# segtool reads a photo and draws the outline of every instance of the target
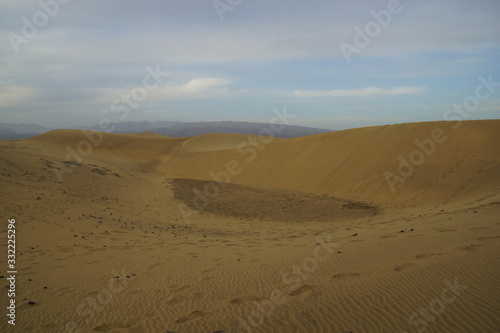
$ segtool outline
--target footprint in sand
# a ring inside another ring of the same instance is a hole
[[[390,238],[397,237],[397,235],[389,234],[391,235],[385,235],[378,237],[383,239],[386,238]]]
[[[482,237],[476,238],[481,241],[486,240],[498,238],[500,238],[500,236],[484,236],[486,237]]]
[[[207,316],[211,314],[212,313],[200,311],[195,311],[186,316],[182,317],[175,321],[175,323],[185,323],[194,320],[198,318]]]
[[[214,279],[214,277],[212,276],[206,276],[202,278],[201,277],[201,281],[209,281]]]
[[[289,294],[291,295],[289,296],[299,296],[307,292],[312,290],[313,289],[317,287],[315,286],[307,285],[303,285],[298,289]]]
[[[100,332],[107,332],[116,329],[126,329],[129,327],[115,324],[104,324],[94,328],[93,331]]]
[[[363,275],[363,273],[351,272],[346,272],[342,273],[336,274],[331,277],[334,279],[346,279],[358,277],[362,275]]]
[[[402,263],[404,264],[398,266],[393,270],[398,272],[400,271],[403,271],[409,269],[416,264],[410,263]]]
[[[465,245],[458,248],[458,249],[468,251],[475,251],[479,250],[479,248],[483,247],[483,244],[472,244],[468,245]]]
[[[167,305],[174,306],[179,304],[183,302],[184,300],[184,298],[180,297],[174,297],[176,296],[172,297],[165,302]]]
[[[430,257],[443,255],[443,253],[429,253],[425,254],[417,254],[416,257],[418,259],[426,259]]]
[[[183,286],[172,286],[169,288],[173,290],[171,291],[178,292],[188,289],[192,287],[191,285],[187,285]]]
[[[482,227],[475,227],[469,229],[471,230],[482,230],[491,228],[491,226],[484,226]]]
[[[150,269],[158,267],[167,264],[163,262],[158,262],[160,263],[157,263],[149,265],[148,269]]]
[[[252,302],[256,301],[259,302],[265,299],[257,297],[244,297],[242,298],[234,299],[229,302],[231,304],[243,304]]]

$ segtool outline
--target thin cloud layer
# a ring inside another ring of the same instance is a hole
[[[265,122],[272,107],[286,106],[297,115],[296,123],[339,129],[337,120],[342,119],[342,128],[378,124],[381,119],[395,119],[403,107],[406,112],[402,121],[442,119],[441,106],[461,102],[465,96],[474,92],[478,76],[491,74],[499,82],[500,32],[500,1],[486,0],[479,4],[464,0],[424,1],[400,1],[401,11],[380,28],[378,34],[366,33],[366,26],[377,24],[372,13],[383,13],[389,3],[364,0],[353,2],[319,0],[313,4],[297,0],[279,3],[260,0],[244,2],[223,13],[223,21],[211,1],[149,1],[145,3],[130,0],[90,1],[71,1],[48,10],[34,0],[20,2],[9,0],[1,4],[0,50],[0,122],[28,122],[61,127],[94,124],[115,99],[141,83],[147,67],[160,68],[172,75],[151,91],[130,120],[261,120]],[[345,111],[366,108],[362,97],[377,96],[377,102],[370,101],[371,114],[351,117],[352,123],[345,122]],[[349,43],[358,49],[347,63],[341,48],[341,43]],[[500,117],[500,110],[486,112],[490,117]]]
[[[424,87],[397,87],[389,89],[386,89],[378,87],[368,87],[360,89],[342,89],[327,91],[309,91],[295,90],[294,95],[298,97],[363,97],[379,95],[409,95],[420,94],[426,91],[428,89]]]

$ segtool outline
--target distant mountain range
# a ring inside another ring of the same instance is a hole
[[[23,139],[35,136],[46,132],[52,129],[41,126],[32,124],[16,124],[0,123],[0,140],[17,139]]]
[[[172,137],[190,137],[203,134],[214,133],[227,133],[257,135],[265,128],[270,128],[270,124],[264,123],[240,122],[229,121],[209,122],[184,122],[162,121],[150,122],[146,120],[141,122],[123,122],[113,124],[114,128],[113,133],[135,133],[150,132]],[[24,139],[39,135],[54,129],[32,124],[16,124],[0,123],[0,140]],[[296,126],[286,125],[278,131],[273,131],[273,136],[280,138],[292,138],[330,132],[333,130]],[[72,127],[75,129],[96,130],[100,127],[98,125],[89,127]],[[268,131],[261,133],[266,135]]]

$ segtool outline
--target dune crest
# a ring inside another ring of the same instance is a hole
[[[448,122],[417,123],[363,128],[285,140],[246,135],[212,134],[189,138],[172,138],[149,133],[123,134],[57,130],[26,140],[0,141],[0,198],[5,219],[15,218],[19,267],[16,329],[25,332],[57,333],[67,331],[125,333],[152,332],[412,332],[424,327],[429,332],[498,332],[498,254],[500,199],[500,120],[462,122],[457,130]],[[426,159],[391,190],[384,173],[397,173],[401,159],[417,159],[419,148]],[[10,332],[5,321],[0,321],[0,332]],[[0,225],[0,235],[7,235],[7,222]],[[8,253],[3,241],[2,253]]]

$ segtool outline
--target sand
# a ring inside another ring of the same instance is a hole
[[[414,332],[500,332],[499,264],[500,162],[500,120],[463,121],[457,129],[449,122],[416,123],[356,129],[285,140],[232,134],[212,134],[189,138],[171,138],[149,133],[127,135],[87,133],[94,142],[78,130],[56,130],[28,140],[0,141],[0,168],[2,212],[1,236],[6,235],[7,219],[16,218],[17,254],[16,327],[8,325],[3,311],[0,332]],[[397,170],[402,159],[417,161],[422,154],[424,161],[402,177]],[[388,171],[403,178],[392,191],[384,175]],[[85,156],[68,155],[67,147],[91,148]],[[1,240],[2,266],[6,259],[5,236]],[[7,303],[7,289],[0,296],[3,310]],[[8,285],[3,267],[0,281]]]

